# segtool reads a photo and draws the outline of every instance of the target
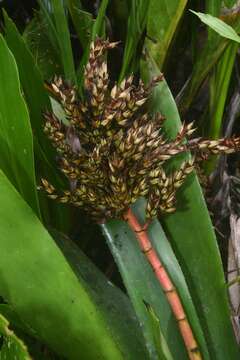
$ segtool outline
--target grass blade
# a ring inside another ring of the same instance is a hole
[[[205,24],[215,31],[221,36],[234,41],[240,43],[240,38],[232,27],[220,19],[209,14],[205,14],[200,12],[196,12],[192,10],[190,10],[192,13],[199,17],[200,20]]]

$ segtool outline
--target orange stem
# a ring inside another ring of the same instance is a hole
[[[157,279],[162,288],[164,292],[175,317],[177,322],[190,359],[193,360],[201,360],[202,358],[200,351],[188,320],[179,296],[176,289],[153,247],[147,234],[146,228],[142,228],[138,221],[133,212],[129,209],[124,215],[124,219],[135,233],[140,246],[142,251],[146,257],[154,271]]]

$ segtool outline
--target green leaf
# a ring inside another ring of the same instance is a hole
[[[128,227],[123,221],[112,220],[101,226],[108,245],[114,257],[116,263],[121,274],[123,281],[133,305],[145,338],[145,342],[149,353],[150,360],[158,360],[157,352],[148,313],[144,302],[149,303],[155,310],[160,321],[163,332],[169,347],[173,353],[173,357],[181,356],[181,360],[187,360],[187,355],[175,321],[166,299],[165,295],[162,291],[151,269],[140,250],[134,235]]]
[[[34,149],[37,162],[36,175],[39,183],[41,177],[47,177],[55,184],[59,184],[61,187],[61,180],[56,173],[55,154],[46,136],[43,131],[43,112],[51,108],[50,100],[44,88],[44,83],[40,72],[26,43],[13,22],[8,16],[6,12],[4,12],[5,34],[5,38],[17,62],[21,84],[23,88],[26,102],[30,113],[30,120],[34,135]],[[62,208],[59,212],[59,205],[44,198],[41,202],[42,215],[45,221],[60,229],[66,229],[69,217],[66,209]],[[54,216],[48,215],[49,209],[54,209]]]
[[[67,17],[65,13],[65,8],[61,0],[54,0],[46,6],[45,2],[43,0],[39,0],[39,4],[42,11],[42,16],[47,21],[48,27],[48,35],[51,42],[56,49],[57,49],[60,56],[66,79],[76,83],[76,77],[73,56],[71,44],[70,34],[68,24]]]
[[[223,21],[209,14],[205,14],[200,12],[196,12],[192,10],[189,10],[193,13],[198,16],[200,20],[211,28],[223,37],[237,42],[240,43],[240,38],[234,29]]]
[[[32,55],[18,30],[12,20],[8,16],[4,10],[5,39],[17,62],[21,84],[22,85],[30,113],[32,127],[37,139],[43,148],[49,153],[51,148],[48,144],[46,136],[43,132],[43,117],[42,115],[43,111],[50,110],[51,106],[50,100],[44,88],[44,83],[40,71],[36,66]]]
[[[207,13],[215,17],[219,17],[220,15],[221,10],[222,6],[222,1],[220,0],[206,0],[205,9],[206,13]],[[216,42],[218,37],[219,37],[218,33],[217,33],[210,27],[208,27],[208,39],[207,41],[211,43],[212,41],[212,43]]]
[[[91,39],[92,28],[94,23],[94,22],[92,14],[83,10],[80,1],[76,0],[67,0],[68,8],[75,28],[79,39],[84,49],[88,44]]]
[[[154,310],[150,305],[146,303],[146,307],[149,314],[150,321],[151,321],[153,336],[155,344],[157,350],[158,358],[164,360],[173,360],[172,356],[170,352],[161,330],[160,323],[160,322],[154,311]]]
[[[26,26],[22,35],[25,43],[31,52],[32,56],[34,60],[34,63],[41,73],[42,77],[47,80],[51,78],[55,75],[62,75],[63,72],[61,63],[60,52],[54,41],[54,46],[49,38],[49,34],[48,27],[46,19],[41,15],[41,11],[37,11],[34,15],[30,22]]]
[[[209,36],[203,49],[199,53],[196,57],[192,73],[182,89],[176,98],[181,114],[184,114],[189,108],[192,102],[195,98],[197,92],[210,72],[217,63],[230,41],[229,39],[223,38],[219,36],[216,32],[214,37],[212,32],[208,31]],[[236,18],[232,24],[235,30],[238,32],[240,27],[240,18],[236,16]],[[211,7],[209,3],[209,8],[211,11],[218,12],[215,1],[211,0],[212,5]],[[207,2],[210,3],[210,1]],[[208,29],[211,30],[211,28]]]
[[[224,38],[218,37],[218,40],[212,42],[211,40],[207,42],[202,51],[196,57],[192,73],[177,96],[176,100],[179,106],[179,110],[183,115],[188,110],[196,96],[197,92],[212,69],[219,59],[226,48],[228,43],[228,40]]]
[[[238,44],[233,43],[228,46],[216,67],[212,79],[210,86],[210,112],[208,129],[207,134],[208,137],[216,139],[221,137],[221,130],[222,120],[226,99],[229,87],[230,80],[238,47]]]
[[[72,51],[70,35],[67,19],[62,1],[60,0],[52,0],[51,3],[53,9],[53,13],[59,46],[61,53],[61,57],[63,65],[65,75],[67,79],[72,81],[72,82],[76,83],[76,77],[74,65],[73,55]]]
[[[103,231],[120,272],[142,327],[151,359],[157,357],[157,350],[152,330],[152,324],[149,320],[149,315],[144,302],[148,303],[154,310],[159,319],[163,335],[174,358],[178,358],[181,354],[181,359],[187,358],[185,350],[177,325],[165,296],[158,282],[155,277],[151,268],[139,247],[134,233],[130,230],[125,222],[113,220],[102,225]],[[160,224],[156,219],[149,225],[148,232],[150,239],[172,279],[181,297],[184,307],[199,343],[200,347],[205,359],[209,359],[208,353],[203,334],[186,283],[180,267]],[[134,211],[141,223],[144,223],[145,211],[145,203],[142,198],[134,206]]]
[[[177,27],[182,16],[186,5],[188,0],[161,0],[163,1],[155,0],[151,0],[150,3],[147,20],[147,34],[148,36],[145,41],[147,46],[150,50],[152,55],[156,62],[159,68],[162,69],[168,50],[174,35]]]
[[[5,172],[10,180],[37,214],[40,215],[36,185],[34,165],[33,144],[32,134],[28,112],[20,87],[19,76],[17,66],[14,58],[1,34],[0,37],[0,122],[0,166]]]
[[[32,330],[30,335],[37,336],[60,355],[72,360],[85,359],[123,359],[128,358],[120,344],[113,336],[110,326],[107,326],[105,319],[99,308],[85,287],[85,282],[77,279],[63,255],[49,234],[42,225],[31,209],[27,205],[2,172],[0,172],[0,252],[1,256],[0,269],[0,293],[6,302],[10,304],[21,320]]]
[[[170,240],[183,272],[199,317],[206,339],[211,358],[215,358],[224,360],[227,353],[230,359],[239,359],[239,353],[231,325],[229,309],[224,277],[221,260],[213,228],[203,196],[198,181],[196,177],[190,176],[178,193],[178,210],[172,215],[163,217],[161,220],[167,235]],[[177,108],[171,93],[165,81],[163,81],[153,89],[152,103],[150,108],[152,112],[161,112],[167,119],[164,126],[166,133],[169,138],[174,138],[181,124]],[[159,70],[150,58],[147,63],[142,63],[142,73],[145,79],[149,79],[153,76],[159,74]]]
[[[92,40],[93,40],[97,37],[95,36],[102,37],[105,31],[103,28],[105,23],[104,22],[106,11],[108,4],[109,0],[102,0],[99,8],[97,17],[92,28]]]
[[[121,82],[125,76],[129,73],[133,72],[134,63],[137,59],[138,64],[137,53],[137,48],[142,35],[146,27],[148,10],[150,2],[150,0],[138,0],[140,1],[132,0],[131,3],[131,8],[130,13],[128,19],[128,26],[127,35],[125,43],[123,59],[121,71],[119,77],[119,82]]]
[[[0,313],[0,341],[2,335],[3,339],[3,343],[0,348],[0,359],[3,360],[14,360],[12,359],[21,360],[31,360],[26,347],[22,341],[15,335],[13,331],[9,329],[9,323],[6,318],[4,318]]]
[[[233,7],[237,2],[237,0],[224,0],[225,7],[226,6],[229,8]]]
[[[224,110],[228,92],[230,91],[229,86],[234,64],[238,48],[238,44],[232,42],[227,48],[224,53],[216,67],[211,77],[210,82],[210,88],[209,109],[207,122],[208,126],[205,132],[206,136],[213,139],[219,139],[222,135],[222,127]],[[209,159],[205,166],[205,170],[208,175],[214,170],[218,157],[214,156]]]
[[[143,336],[131,303],[128,297],[102,274],[98,269],[76,245],[68,238],[62,234],[50,231],[52,235],[61,249],[80,281],[85,281],[85,286],[88,290],[95,301],[99,309],[105,316],[106,321],[113,335],[124,348],[126,359],[144,359],[148,358]]]

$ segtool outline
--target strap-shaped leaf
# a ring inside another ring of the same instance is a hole
[[[1,34],[0,37],[0,124],[0,166],[24,198],[39,216],[39,211],[38,198],[36,190],[36,186],[33,149],[33,140],[28,111],[21,91],[17,66],[14,58]]]
[[[0,252],[1,256],[0,267],[0,293],[4,300],[9,303],[20,318],[22,322],[32,330],[31,334],[37,336],[59,354],[71,360],[88,359],[110,359],[119,360],[136,358],[121,341],[122,338],[112,331],[111,324],[106,321],[107,314],[104,315],[94,298],[93,293],[88,291],[85,281],[77,278],[63,255],[51,237],[31,209],[24,201],[2,172],[0,172]],[[125,310],[119,308],[120,312]]]

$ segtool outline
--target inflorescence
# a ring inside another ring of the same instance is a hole
[[[127,210],[138,198],[143,196],[147,199],[146,212],[146,218],[150,219],[161,213],[170,213],[175,210],[176,196],[176,191],[183,183],[188,174],[193,170],[194,164],[199,157],[204,158],[210,154],[216,154],[220,152],[231,153],[239,149],[240,139],[236,138],[215,140],[204,140],[200,138],[189,140],[189,136],[194,132],[192,124],[182,126],[175,140],[169,142],[164,136],[162,128],[164,119],[159,113],[153,116],[144,111],[144,105],[148,98],[153,87],[162,79],[162,75],[152,79],[151,83],[146,87],[140,79],[138,85],[134,84],[132,75],[122,81],[119,85],[115,85],[110,91],[107,64],[104,57],[106,50],[114,48],[117,44],[98,39],[91,44],[89,60],[85,68],[84,80],[85,100],[80,100],[75,87],[71,86],[61,78],[57,78],[49,85],[54,96],[62,106],[69,124],[65,125],[51,111],[44,114],[45,122],[44,131],[58,152],[60,159],[60,168],[70,181],[70,189],[59,193],[46,179],[42,179],[42,186],[50,198],[55,199],[63,203],[69,203],[81,207],[97,221],[104,221],[109,218],[121,218]],[[164,171],[164,163],[176,155],[189,150],[197,155],[190,160],[183,162],[179,169],[169,174]]]

